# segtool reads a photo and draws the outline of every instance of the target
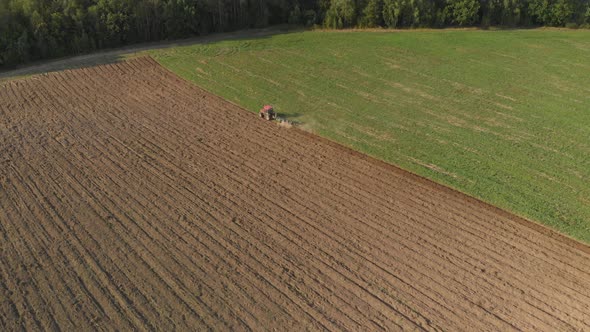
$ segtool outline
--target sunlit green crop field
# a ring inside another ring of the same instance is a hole
[[[590,31],[528,30],[502,31],[473,31],[444,30],[438,31],[388,32],[303,32],[282,34],[269,37],[226,41],[153,51],[152,55],[162,64],[187,79],[252,111],[257,111],[264,103],[272,103],[280,113],[300,123],[306,129],[454,188],[525,217],[541,222],[579,239],[590,242]]]

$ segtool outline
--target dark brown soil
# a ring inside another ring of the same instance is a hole
[[[530,330],[590,330],[590,252],[587,247],[542,227],[438,185],[299,130],[280,127],[181,80],[148,57],[122,63],[55,73],[0,85],[0,330],[88,330],[92,329],[121,330],[304,330]]]

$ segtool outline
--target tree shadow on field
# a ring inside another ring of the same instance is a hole
[[[130,45],[116,49],[102,50],[95,53],[75,56],[51,60],[45,60],[26,64],[16,68],[10,69],[0,67],[0,82],[33,75],[70,69],[75,69],[99,65],[109,64],[118,62],[145,54],[146,51],[172,48],[176,47],[210,43],[228,40],[253,39],[258,39],[269,38],[276,35],[298,32],[304,31],[300,28],[294,28],[287,26],[276,26],[262,29],[241,30],[236,32],[218,33],[179,40],[148,43]]]
[[[21,68],[5,71],[0,71],[0,82],[40,74],[51,72],[61,71],[69,69],[76,69],[99,65],[115,63],[124,60],[124,57],[120,55],[107,53],[103,54],[100,53],[96,54],[78,56],[71,58],[56,60],[51,60],[48,62],[33,64],[29,64]]]

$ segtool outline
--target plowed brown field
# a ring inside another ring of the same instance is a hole
[[[183,81],[147,57],[123,63],[55,73],[7,83],[0,88],[0,330],[37,329],[86,330],[91,329],[149,330],[153,329],[278,330],[322,329],[335,330],[590,330],[590,252],[587,247],[466,196],[297,129],[283,129]]]

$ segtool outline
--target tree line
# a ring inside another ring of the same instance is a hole
[[[398,28],[421,27],[474,26],[545,26],[590,27],[590,0],[301,0],[297,1],[281,0],[0,0],[0,68],[35,60],[78,54],[135,43],[179,38],[247,28],[257,28],[277,24],[317,25],[336,29],[353,27],[370,28],[375,27]]]

